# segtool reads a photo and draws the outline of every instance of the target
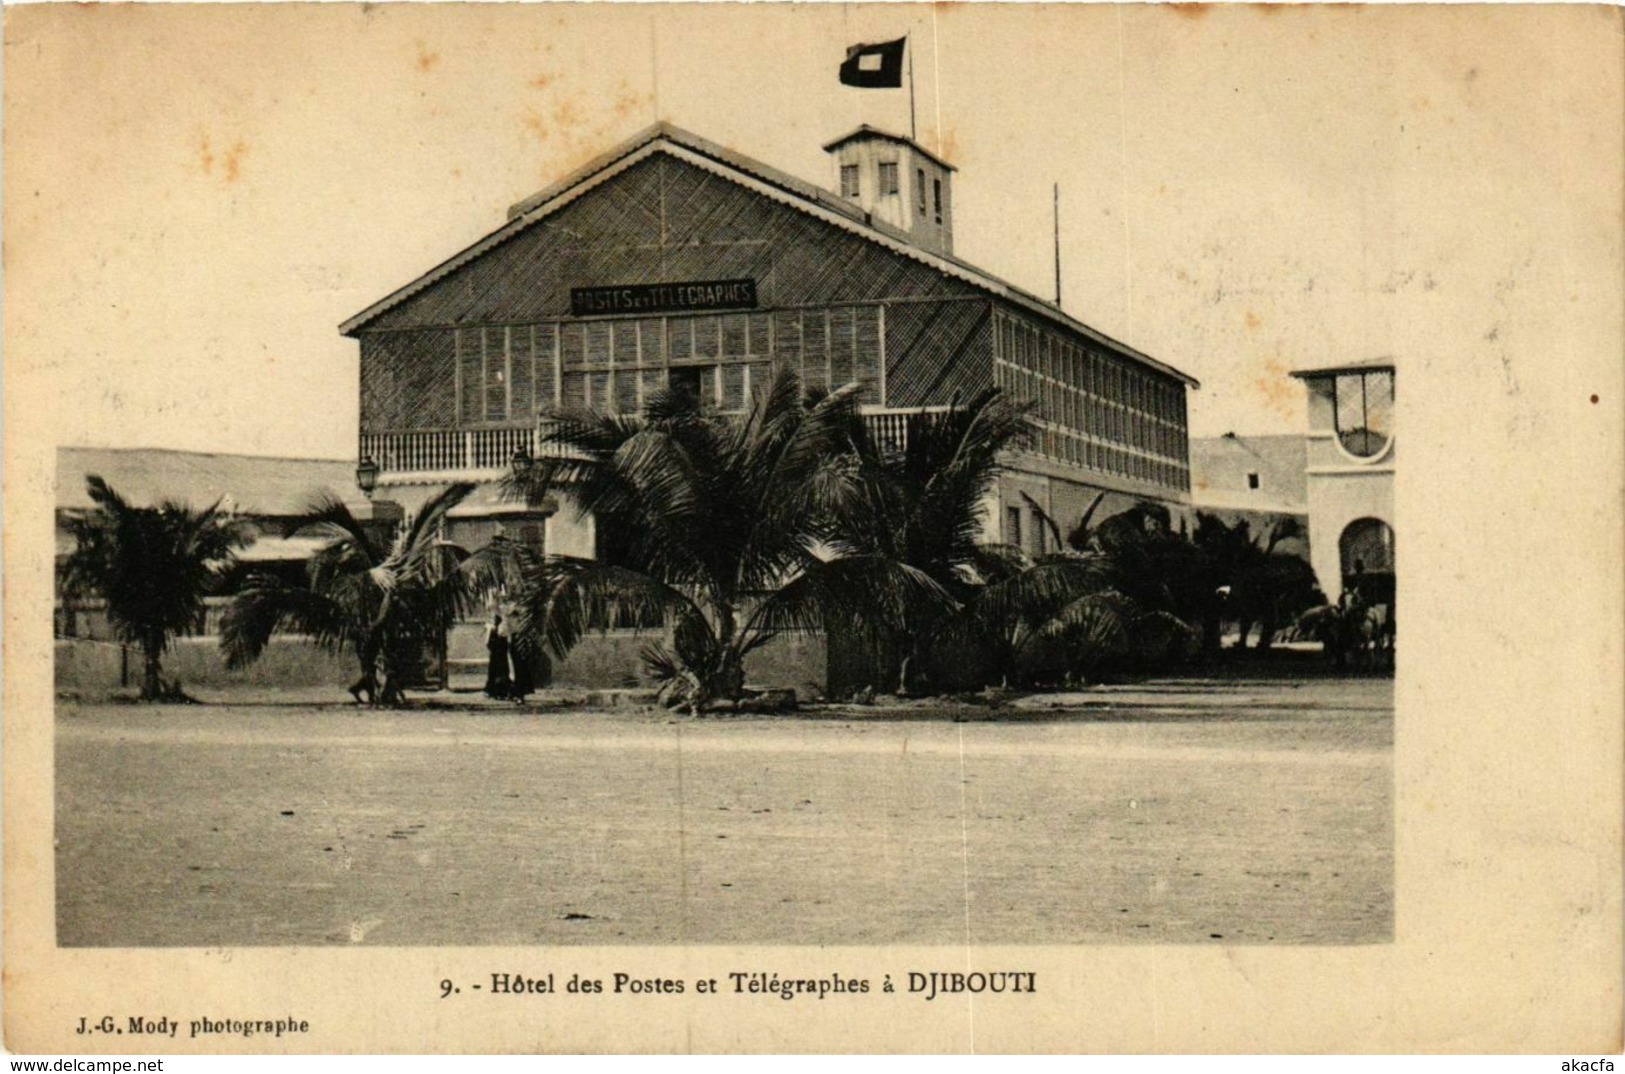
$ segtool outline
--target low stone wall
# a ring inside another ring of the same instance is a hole
[[[752,687],[794,689],[801,700],[824,697],[827,687],[828,664],[826,639],[823,633],[788,633],[780,636],[748,657],[746,662],[747,682]]]
[[[227,670],[218,637],[204,636],[177,639],[163,658],[162,673],[166,679],[178,679],[182,685],[293,687],[331,686],[343,690],[357,675],[355,660],[349,653],[336,657],[299,638],[275,638],[259,660],[243,669]],[[55,647],[55,685],[58,690],[107,691],[121,688],[121,646],[109,641],[57,640]],[[139,687],[143,666],[140,650],[131,648],[128,655],[127,678],[129,687]]]
[[[667,642],[664,631],[624,631],[586,634],[564,659],[553,664],[551,685],[595,689],[651,687],[641,655],[646,646]],[[802,698],[824,695],[828,673],[824,635],[795,633],[782,635],[747,657],[747,682],[751,687],[795,689]],[[484,625],[461,624],[453,630],[448,646],[453,687],[462,689],[475,688],[485,679]]]
[[[227,670],[217,636],[178,638],[162,660],[165,679],[178,679],[184,686],[333,687],[343,690],[358,674],[353,655],[334,656],[298,638],[274,638],[261,659],[243,669]],[[565,660],[555,664],[552,685],[596,689],[650,687],[640,654],[645,646],[664,640],[663,633],[621,631],[585,636]],[[792,634],[779,637],[747,658],[747,682],[754,688],[793,688],[802,699],[824,695],[826,676],[826,652],[823,634]],[[55,654],[55,685],[58,690],[102,692],[121,688],[121,647],[115,642],[58,639]],[[452,660],[451,685],[457,688],[477,688],[484,678],[483,662],[469,654]],[[128,655],[127,686],[139,687],[143,663],[138,649]],[[466,644],[453,651],[467,651]]]
[[[644,647],[665,641],[662,633],[626,631],[587,635],[574,647],[566,659],[553,665],[553,685],[596,689],[650,687],[641,656]],[[781,636],[750,655],[746,660],[747,684],[757,688],[791,688],[801,697],[823,696],[826,678],[825,642],[822,634],[793,634]]]

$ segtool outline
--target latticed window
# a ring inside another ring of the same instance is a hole
[[[883,162],[878,165],[878,183],[880,195],[893,195],[899,192],[898,165],[894,162]]]
[[[1340,442],[1345,450],[1359,458],[1370,458],[1384,451],[1392,435],[1392,415],[1394,404],[1394,377],[1390,370],[1348,374],[1336,376],[1334,397],[1336,430]]]
[[[855,165],[841,165],[840,171],[841,196],[857,200],[860,193],[859,182],[859,167]]]

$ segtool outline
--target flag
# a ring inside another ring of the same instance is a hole
[[[902,86],[904,52],[907,37],[887,42],[872,44],[861,44],[849,47],[839,70],[840,82],[845,85],[862,88],[898,88]]]

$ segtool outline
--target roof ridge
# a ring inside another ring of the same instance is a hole
[[[945,266],[970,278],[967,282],[1111,348],[1128,358],[1200,387],[1194,377],[1096,329],[1040,297],[952,254],[940,254],[917,246],[904,235],[876,225],[871,215],[830,191],[662,120],[650,125],[533,196],[515,204],[504,224],[339,325],[341,332],[348,335],[477,258],[491,251],[539,220],[538,212],[599,174],[664,139],[675,150],[685,151],[806,202],[806,209],[819,209],[843,218],[849,228],[868,240],[898,246],[903,253],[943,272]]]
[[[279,455],[259,455],[219,451],[204,451],[166,447],[151,447],[74,445],[60,444],[56,446],[59,452],[71,451],[109,453],[162,453],[186,455],[196,457],[275,462],[297,462],[350,464],[354,461],[347,458]]]
[[[915,138],[893,133],[884,129],[863,122],[855,129],[825,144],[821,148],[826,152],[831,152],[850,141],[864,137],[873,136],[903,143],[908,145],[938,165],[950,171],[958,171],[957,167],[938,154],[928,149]]]

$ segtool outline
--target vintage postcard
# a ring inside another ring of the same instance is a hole
[[[5,1047],[14,1053],[707,1052],[1615,1052],[1621,1048],[1621,956],[1625,65],[1618,9],[1582,6],[321,4],[7,6],[4,31]]]

